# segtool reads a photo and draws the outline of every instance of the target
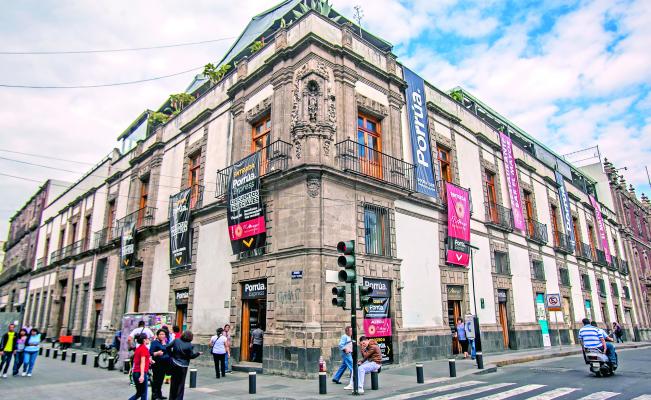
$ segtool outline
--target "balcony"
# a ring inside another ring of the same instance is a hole
[[[629,273],[629,268],[628,263],[626,260],[622,260],[620,261],[619,270],[620,274],[624,275],[628,275]]]
[[[546,244],[548,240],[547,226],[535,220],[531,219],[526,219],[526,235],[528,239],[534,242],[541,244]]]
[[[499,229],[511,232],[513,229],[513,220],[512,216],[511,209],[502,206],[491,202],[485,202],[486,218],[486,224]]]
[[[277,140],[256,152],[260,154],[260,177],[285,170],[289,167],[290,154],[292,145],[281,140]],[[227,195],[228,188],[228,184],[232,171],[232,165],[217,172],[216,198],[222,198]]]
[[[45,257],[41,257],[43,258],[39,258],[36,262],[36,269],[39,269],[44,267],[45,261]]]
[[[125,226],[135,222],[135,228],[136,230],[153,225],[155,215],[156,207],[143,207],[133,212],[118,220],[115,229],[114,233],[118,238],[121,234],[124,227]]]
[[[608,263],[605,256],[605,252],[603,250],[599,249],[595,249],[595,253],[596,257],[593,261],[597,264],[601,266],[608,267]]]
[[[554,232],[554,249],[555,251],[567,254],[573,254],[574,250],[572,246],[571,240],[570,236],[558,231]]]
[[[611,258],[611,263],[608,267],[610,270],[615,271],[619,271],[620,261],[617,256],[612,255]]]
[[[111,241],[119,236],[119,234],[116,234],[116,227],[115,229],[116,224],[112,224],[112,226],[107,227],[94,233],[94,247],[99,248],[108,245]]]
[[[196,184],[188,188],[182,189],[179,193],[191,188],[190,197],[190,209],[193,210],[198,209],[202,207],[203,196],[204,190],[204,186]],[[171,201],[169,205],[169,210],[173,209]],[[172,197],[178,195],[178,193],[176,194],[169,197]]]
[[[593,258],[593,254],[592,249],[590,245],[582,242],[576,242],[576,257],[581,260],[586,261],[592,261]]]

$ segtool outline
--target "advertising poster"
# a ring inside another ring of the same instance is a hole
[[[511,138],[500,131],[500,139],[503,159],[504,163],[506,179],[508,187],[513,217],[514,227],[519,230],[523,231],[526,229],[526,225],[522,207],[517,170],[513,153],[513,148]]]
[[[551,340],[550,338],[548,321],[546,315],[544,294],[537,294],[536,301],[536,313],[539,325],[540,326],[543,340],[543,347],[551,347]]]
[[[171,268],[185,267],[191,264],[190,234],[189,229],[191,188],[190,188],[170,197],[169,223],[170,229],[170,264]]]
[[[589,196],[590,201],[594,209],[596,221],[597,221],[597,229],[603,251],[604,251],[606,260],[609,264],[612,262],[611,254],[609,249],[608,240],[602,214],[600,209],[600,205],[592,195]]]
[[[426,99],[423,79],[403,66],[404,78],[408,85],[405,91],[405,95],[407,103],[413,157],[413,161],[415,168],[416,191],[432,197],[438,197],[433,170],[432,160],[430,146],[430,138],[428,130],[428,119],[426,103]]]
[[[127,222],[123,225],[121,235],[120,268],[130,268],[135,266],[135,235],[136,225],[134,220]]]
[[[570,248],[574,249],[576,244],[574,238],[574,233],[573,222],[571,214],[570,203],[569,199],[564,182],[563,175],[559,171],[555,171],[555,179],[558,186],[558,190],[560,201],[563,224],[565,229],[564,233],[568,238]]]
[[[238,254],[244,251],[255,249],[264,246],[266,241],[266,230],[264,214],[260,196],[259,154],[257,152],[234,164],[228,183],[227,215],[229,235],[233,253]]]
[[[382,363],[393,363],[392,334],[392,320],[390,316],[391,286],[392,280],[364,278],[363,285],[373,288],[373,292],[370,295],[372,301],[370,305],[364,307],[363,311],[364,317],[363,321],[364,335],[376,341],[381,349],[382,355]]]
[[[446,261],[448,263],[467,267],[469,265],[470,241],[470,202],[468,190],[459,187],[450,183],[446,182],[446,186],[448,210],[448,235]]]

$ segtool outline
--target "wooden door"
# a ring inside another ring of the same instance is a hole
[[[499,319],[502,330],[504,348],[507,349],[509,348],[508,319],[506,303],[499,303]]]
[[[250,315],[249,302],[245,300],[242,304],[241,334],[240,359],[242,361],[249,361],[250,322]]]
[[[456,332],[456,322],[458,318],[461,318],[461,302],[457,300],[448,300],[448,320],[450,328],[452,333]],[[461,347],[457,337],[453,334],[452,337],[452,342],[453,354],[459,354],[461,351]]]

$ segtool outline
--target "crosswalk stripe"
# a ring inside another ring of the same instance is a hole
[[[529,392],[540,388],[545,387],[545,385],[537,384],[530,384],[505,391],[484,397],[480,398],[482,400],[499,400],[506,399],[513,396],[519,395],[523,393]]]
[[[640,396],[639,396],[631,400],[651,400],[651,395],[645,394]]]
[[[528,398],[527,400],[551,400],[568,394],[578,390],[577,388],[568,388],[562,387],[543,393],[539,395]]]
[[[615,392],[601,391],[600,392],[596,392],[586,396],[579,399],[577,400],[604,400],[615,396],[619,394],[620,393]]]
[[[476,394],[493,390],[509,386],[515,385],[515,383],[499,383],[495,384],[482,386],[472,389],[463,391],[430,398],[430,400],[449,400],[456,399],[462,397],[468,396],[472,396]]]
[[[387,398],[384,400],[405,400],[427,395],[437,393],[463,388],[480,384],[485,383],[480,381],[468,381],[452,384],[435,387],[430,389],[428,389],[417,392],[408,393]]]

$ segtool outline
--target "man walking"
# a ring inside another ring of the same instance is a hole
[[[257,362],[262,362],[263,341],[264,331],[259,327],[261,326],[256,326],[254,330],[253,330],[251,334],[252,340],[250,347],[252,350],[252,361]]]
[[[598,328],[592,325],[590,320],[585,317],[582,321],[584,325],[579,331],[579,337],[585,348],[593,349],[595,348],[605,352],[612,364],[616,366],[617,364],[617,356],[614,345],[610,342],[606,342],[606,335]]]
[[[9,324],[8,330],[2,337],[0,341],[0,357],[1,355],[0,369],[2,373],[2,378],[7,378],[7,372],[9,368],[12,358],[16,352],[17,342],[17,337],[14,324]]]
[[[359,366],[358,369],[358,394],[364,394],[364,384],[365,374],[377,371],[381,367],[382,357],[380,347],[373,339],[369,340],[366,336],[361,336],[359,340],[361,350],[362,360],[358,361]],[[351,380],[349,385],[344,388],[352,391],[354,383],[353,374],[351,374]]]
[[[345,333],[342,335],[338,346],[340,350],[342,359],[342,363],[341,365],[333,377],[332,381],[337,384],[341,384],[340,380],[347,368],[350,372],[351,377],[353,372],[352,357],[352,327],[348,325],[345,329]]]

